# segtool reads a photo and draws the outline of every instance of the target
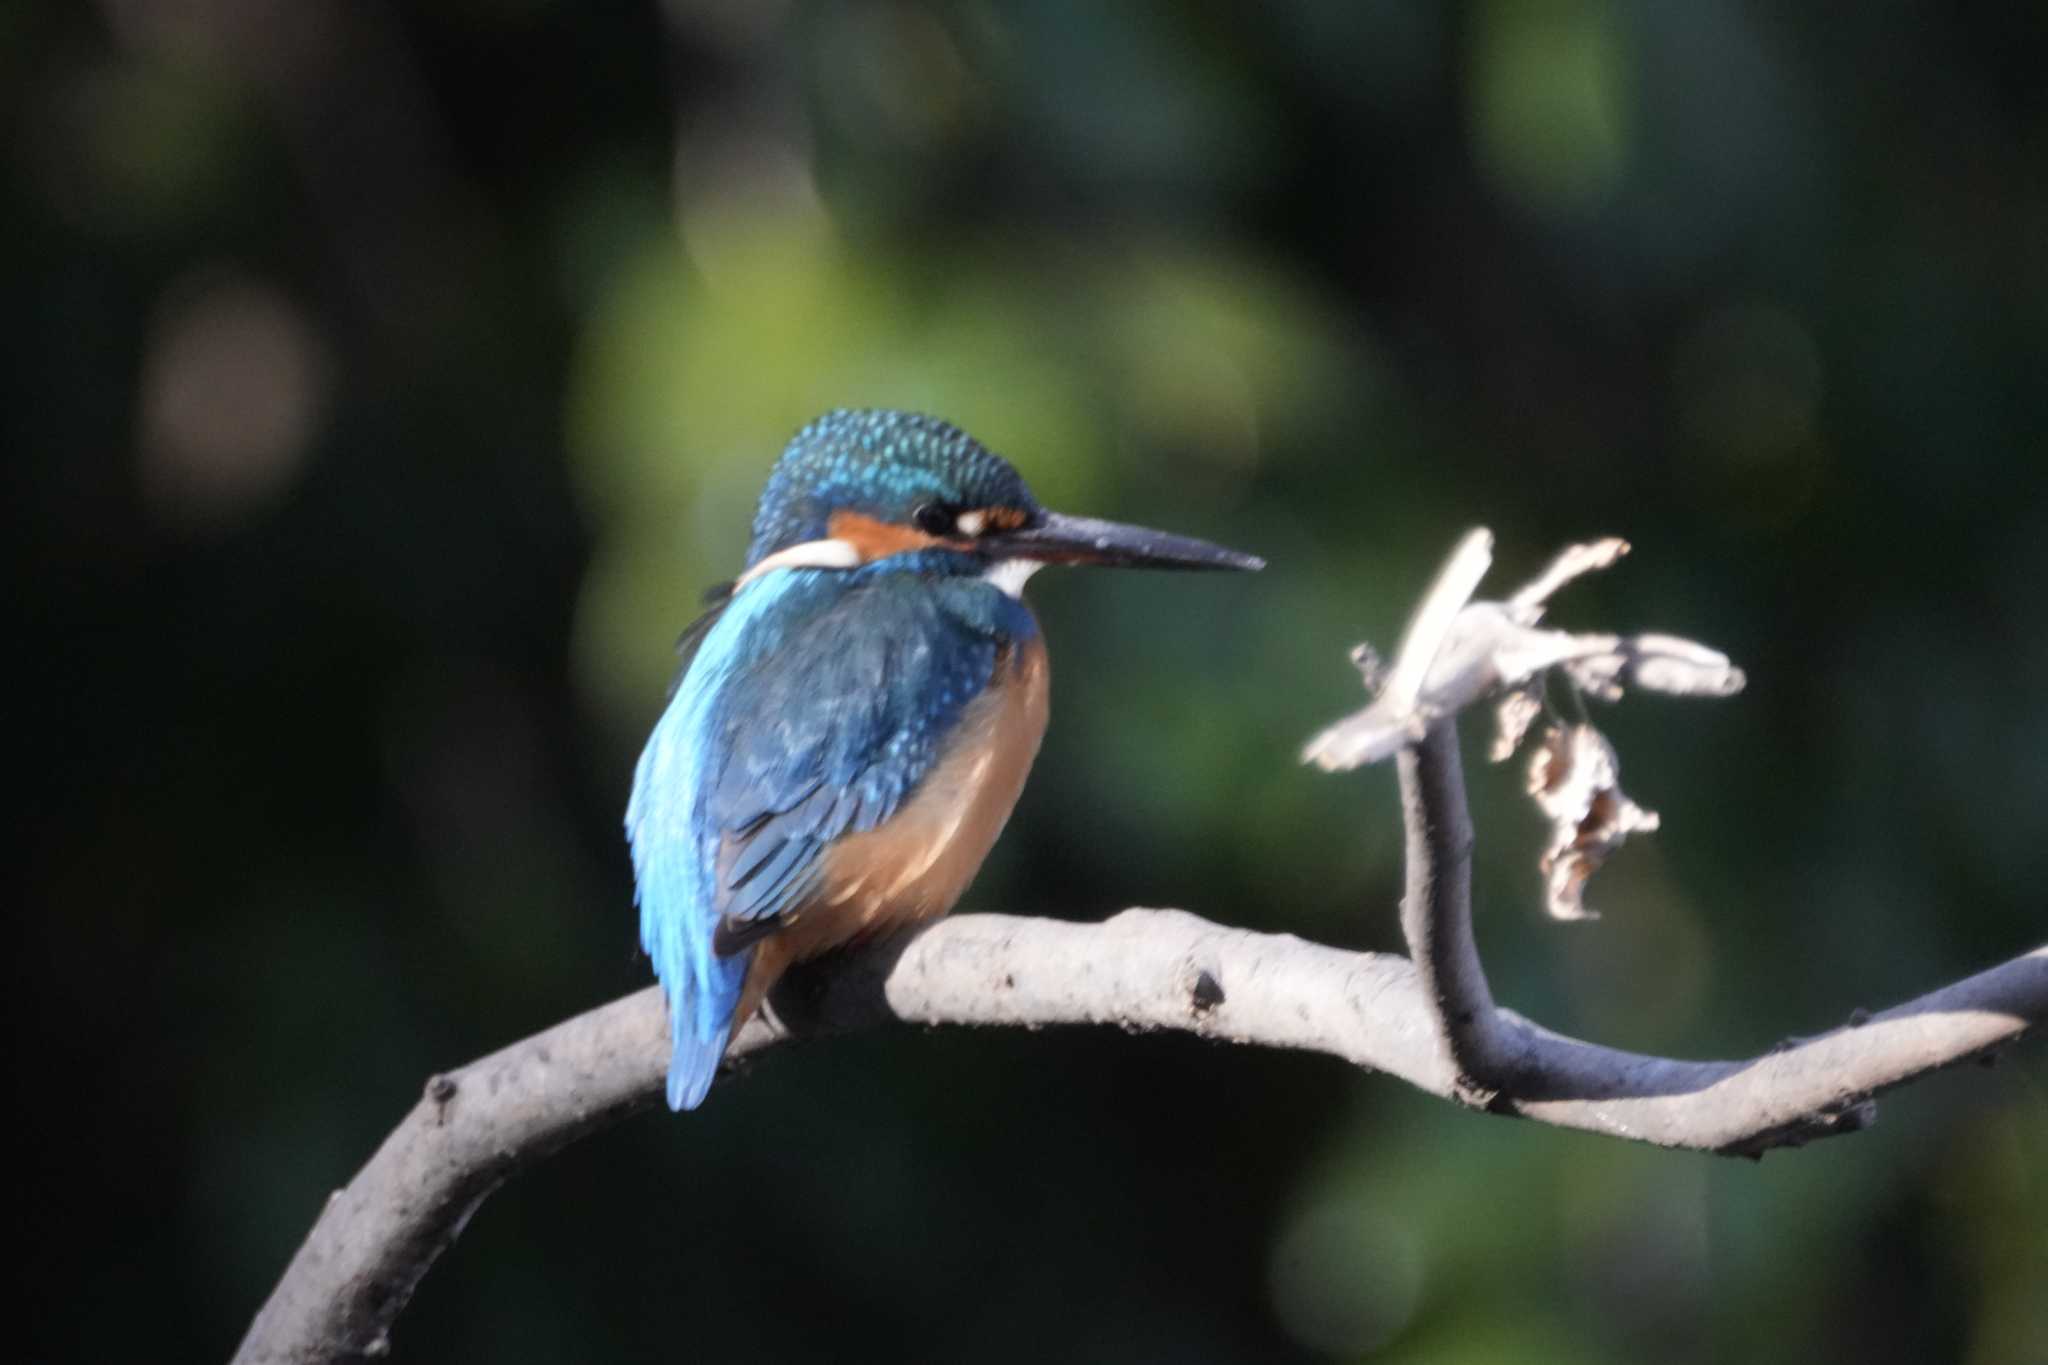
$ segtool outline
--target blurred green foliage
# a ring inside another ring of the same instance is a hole
[[[1544,922],[1518,775],[1474,768],[1482,937],[1502,1000],[1561,1029],[1685,1056],[1754,1052],[2038,943],[2048,874],[2048,538],[2042,535],[2048,407],[2048,25],[2039,6],[1874,4],[1801,14],[1736,0],[1217,4],[695,2],[65,6],[34,0],[0,10],[9,243],[0,272],[20,760],[17,1107],[27,1121],[28,1359],[221,1358],[317,1212],[428,1075],[642,983],[618,813],[698,591],[733,572],[765,469],[795,426],[833,405],[913,406],[954,419],[1011,457],[1049,504],[1226,539],[1273,561],[1256,581],[1074,572],[1033,584],[1057,663],[1054,722],[1035,777],[969,906],[1087,918],[1145,903],[1348,945],[1391,947],[1400,837],[1388,773],[1331,780],[1294,765],[1299,742],[1358,698],[1345,647],[1392,635],[1461,529],[1495,527],[1503,582],[1589,534],[1624,533],[1637,553],[1562,601],[1563,622],[1662,627],[1726,646],[1753,680],[1732,704],[1634,701],[1601,716],[1662,830],[1601,873],[1591,925]],[[1894,1096],[1877,1131],[1752,1167],[1472,1117],[1332,1063],[1143,1037],[870,1036],[776,1056],[688,1118],[649,1117],[569,1151],[490,1201],[399,1324],[399,1358],[1580,1361],[1802,1359],[2023,1365],[2048,1355],[2048,1094],[2039,1046]]]

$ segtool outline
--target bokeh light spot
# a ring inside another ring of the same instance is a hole
[[[1422,1252],[1409,1230],[1368,1209],[1333,1202],[1313,1205],[1296,1218],[1276,1243],[1268,1270],[1274,1310],[1288,1333],[1303,1345],[1336,1356],[1373,1351],[1394,1339],[1412,1320],[1421,1297],[1424,1273]]]
[[[1612,10],[1598,0],[1494,0],[1474,13],[1470,81],[1475,156],[1497,189],[1522,207],[1546,216],[1572,216],[1602,205],[1617,186],[1626,167],[1630,129],[1627,50]]]
[[[1818,347],[1803,322],[1784,308],[1760,300],[1742,300],[1715,308],[1680,341],[1673,364],[1672,379],[1678,433],[1690,475],[1720,502],[1735,504],[1753,521],[1782,525],[1804,511],[1818,491],[1825,459],[1820,427],[1823,369]]]
[[[145,499],[160,523],[183,531],[205,530],[240,520],[273,500],[300,470],[326,401],[328,354],[307,315],[276,288],[233,272],[216,272],[182,280],[167,290],[144,355],[140,398],[140,473]]]

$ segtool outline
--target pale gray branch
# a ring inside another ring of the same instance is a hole
[[[1746,1061],[1692,1062],[1640,1056],[1558,1036],[1505,1011],[1488,1012],[1485,1047],[1497,1092],[1473,1094],[1443,1043],[1424,975],[1404,957],[1340,951],[1287,936],[1228,929],[1178,911],[1131,910],[1094,925],[988,915],[956,915],[910,940],[804,973],[778,999],[784,1018],[750,1023],[732,1050],[746,1058],[786,1039],[886,1024],[1000,1026],[1104,1024],[1132,1030],[1173,1030],[1230,1043],[1321,1052],[1396,1077],[1431,1093],[1555,1124],[1668,1146],[1751,1154],[1864,1125],[1869,1095],[2017,1038],[2048,1015],[2048,946],[1867,1020]],[[650,987],[428,1082],[427,1093],[348,1186],[333,1196],[236,1355],[240,1362],[311,1362],[373,1357],[418,1282],[485,1197],[514,1172],[660,1098],[668,1047],[661,995]]]

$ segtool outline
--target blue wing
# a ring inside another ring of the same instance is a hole
[[[726,603],[702,635],[681,682],[641,757],[626,821],[635,863],[642,941],[668,994],[674,1047],[667,1088],[671,1108],[693,1108],[700,1102],[722,1057],[754,944],[817,889],[825,849],[843,834],[874,828],[888,819],[934,764],[959,712],[988,685],[1004,633],[982,597],[999,595],[977,583],[967,613],[959,590],[936,590],[910,574],[785,570],[754,580]]]

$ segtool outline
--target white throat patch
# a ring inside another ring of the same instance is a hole
[[[992,583],[1009,596],[1020,600],[1025,584],[1034,573],[1044,566],[1044,561],[1025,558],[1010,558],[995,562],[984,574],[985,581]]]

